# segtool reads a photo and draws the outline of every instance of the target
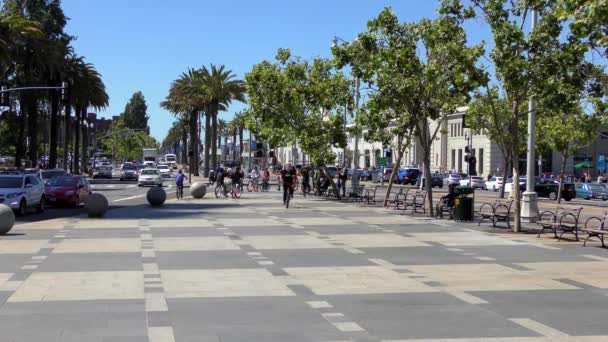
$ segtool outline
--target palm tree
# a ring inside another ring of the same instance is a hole
[[[246,123],[246,118],[244,114],[244,113],[240,112],[235,113],[235,115],[232,121],[234,126],[238,130],[239,140],[239,145],[238,156],[240,160],[242,158],[243,148],[243,138],[244,130]]]
[[[73,158],[72,172],[78,175],[81,171],[79,164],[79,151],[81,131],[83,130],[82,124],[82,120],[86,119],[88,108],[91,107],[98,109],[104,108],[108,105],[109,97],[105,89],[105,85],[102,80],[101,76],[92,64],[84,62],[83,58],[77,58],[75,68],[76,73],[72,75],[72,102],[70,103],[75,109],[74,135]],[[82,151],[83,165],[82,171],[86,171],[86,143],[83,139]]]
[[[226,137],[227,129],[228,126],[226,121],[222,119],[219,119],[217,123],[217,133],[218,131],[217,138],[217,146],[220,150],[220,162],[223,155],[221,148],[222,137]],[[216,149],[212,151],[215,155],[217,153],[217,149]]]
[[[187,116],[189,122],[190,140],[190,151],[194,154],[190,164],[190,170],[195,176],[199,176],[198,163],[198,148],[199,144],[198,125],[200,114],[208,107],[209,99],[204,89],[201,85],[201,80],[197,70],[189,68],[187,72],[183,73],[180,77],[172,83],[167,97],[161,104],[162,107],[179,116]]]
[[[211,151],[213,151],[211,165],[217,165],[217,154],[216,156],[217,147],[216,143],[218,140],[218,112],[227,108],[232,101],[236,101],[245,102],[245,85],[244,81],[236,79],[236,75],[231,70],[227,70],[224,65],[217,66],[211,63],[209,70],[205,65],[200,69],[200,73],[202,84],[206,92],[208,99],[208,104],[206,114],[210,115],[212,123]]]

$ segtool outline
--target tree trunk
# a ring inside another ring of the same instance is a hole
[[[561,164],[559,180],[557,199],[557,204],[561,204],[562,195],[561,197],[563,187],[564,177],[566,165],[566,161],[568,157],[567,151],[561,153],[562,157],[562,164]]]
[[[188,130],[184,128],[182,132],[182,144],[181,142],[182,148],[182,154],[181,156],[182,166],[188,164]]]
[[[519,182],[519,178],[520,174],[519,169],[519,147],[518,124],[517,115],[513,122],[511,131],[513,135],[513,142],[512,163],[513,177],[512,190],[514,197],[514,232],[521,232],[521,204]]]
[[[195,170],[194,175],[196,176],[200,176],[199,169],[200,165],[199,160],[200,138],[200,113],[196,112],[197,113],[193,114],[195,116],[196,124],[196,128],[195,145],[194,154],[193,154],[195,165],[194,164]]]
[[[241,125],[241,127],[239,127],[239,154],[238,156],[239,160],[242,160],[243,148],[244,147],[243,142],[244,129]]]
[[[87,173],[88,159],[87,155],[88,141],[87,131],[88,127],[84,126],[81,124],[78,129],[81,130],[81,134],[82,138],[81,141],[82,145],[81,152],[81,165],[82,163],[81,172],[83,173]],[[87,117],[87,109],[86,107],[82,109],[81,116],[82,121],[84,122],[86,117]]]
[[[194,174],[196,173],[195,157],[196,147],[197,124],[197,120],[196,116],[199,115],[195,112],[191,112],[189,116],[189,130],[190,146],[188,155],[189,159],[189,173]]]
[[[22,160],[24,157],[24,151],[25,143],[24,145],[25,138],[25,134],[26,116],[25,112],[22,107],[20,110],[20,114],[18,118],[18,138],[16,143],[15,160],[15,166],[19,168],[21,167]]]
[[[205,136],[204,157],[204,161],[205,167],[204,172],[206,177],[209,177],[209,171],[211,170],[210,159],[210,155],[211,135],[212,137],[210,122],[211,124],[211,117],[209,112],[208,110],[205,114]]]
[[[66,172],[70,169],[69,164],[69,146],[70,136],[69,138],[71,115],[71,106],[69,103],[65,105],[65,114],[63,128],[64,132],[63,135],[63,167],[66,171]]]
[[[239,128],[235,127],[233,129],[233,140],[232,145],[233,149],[232,153],[234,162],[237,162],[237,152],[236,143],[237,139],[238,129]]]
[[[82,108],[80,107],[75,108],[74,132],[74,138],[72,164],[72,174],[80,174],[80,170],[79,159],[80,154],[79,150],[80,146],[80,130],[81,114]]]
[[[217,156],[217,138],[218,134],[217,123],[218,119],[217,106],[213,103],[211,112],[212,116],[212,122],[211,153],[211,162],[214,168],[216,167],[218,163]]]
[[[25,106],[27,110],[28,120],[28,135],[29,141],[28,158],[31,164],[31,167],[37,167],[38,141],[38,116],[37,99],[31,93],[26,96],[27,100]]]
[[[426,200],[428,204],[429,210],[429,216],[432,217],[434,216],[434,210],[432,192],[432,178],[430,168],[430,146],[426,147],[423,146],[424,151],[423,160],[423,171],[426,179],[425,186],[427,194]]]
[[[59,105],[59,95],[57,91],[52,91],[50,99],[51,103],[50,122],[50,130],[49,153],[49,168],[57,168],[57,148],[58,143],[57,138],[59,118],[58,119]]]
[[[383,203],[383,207],[387,207],[389,198],[390,198],[390,194],[392,189],[392,185],[394,184],[394,179],[395,179],[398,172],[398,167],[393,167],[389,180],[387,189]],[[402,141],[402,137],[398,137],[397,148],[397,158],[396,165],[400,165],[405,149],[407,147],[407,143],[405,146]]]

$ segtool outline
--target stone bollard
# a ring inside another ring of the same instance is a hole
[[[147,199],[150,205],[153,206],[159,206],[163,205],[166,199],[166,194],[165,190],[161,187],[153,187],[148,190],[147,195]]]
[[[194,198],[199,199],[203,198],[206,194],[206,189],[207,187],[203,182],[199,181],[192,184],[189,189],[190,193],[193,197]]]
[[[14,225],[15,221],[15,216],[13,210],[9,207],[3,204],[0,204],[0,235],[2,235],[6,234],[11,230]]]
[[[93,193],[87,197],[84,207],[85,207],[85,210],[90,218],[99,218],[104,216],[109,206],[108,201],[105,196],[98,193]]]

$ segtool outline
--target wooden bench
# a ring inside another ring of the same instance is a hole
[[[395,209],[399,209],[400,206],[403,205],[404,199],[409,190],[410,189],[405,189],[405,193],[403,188],[402,188],[397,192],[390,192],[386,207],[388,208],[392,206]]]
[[[363,199],[367,201],[367,204],[372,204],[369,202],[373,202],[374,206],[376,203],[376,193],[378,189],[381,186],[377,186],[372,189],[374,190],[368,189],[364,189],[363,192]]]
[[[553,231],[556,238],[560,241],[564,234],[569,233],[574,235],[576,241],[579,241],[578,234],[578,225],[580,214],[583,208],[583,207],[572,209],[562,207],[558,207],[556,211],[543,211],[540,215],[540,219],[538,222],[542,228],[538,234],[538,238],[546,230]],[[561,230],[561,233],[558,238],[557,232]]]
[[[484,220],[488,220],[492,222],[492,227],[495,228],[498,222],[506,222],[508,228],[510,229],[510,221],[511,211],[513,200],[508,200],[498,199],[493,203],[483,203],[479,210],[479,215],[480,219],[478,225],[480,225]]]
[[[411,207],[414,213],[418,213],[418,209],[422,209],[422,213],[426,213],[426,208],[425,204],[427,195],[427,191],[419,190],[413,193],[409,193],[405,196],[404,205],[404,211]]]
[[[608,219],[608,211],[601,217],[591,217],[586,220],[585,225],[582,231],[588,234],[588,235],[583,244],[583,246],[586,246],[586,242],[593,237],[598,238],[601,242],[603,248],[606,248],[604,238],[608,233],[608,226],[606,226],[606,222]]]

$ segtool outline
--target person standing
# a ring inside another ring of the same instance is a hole
[[[344,166],[341,171],[338,175],[338,192],[342,191],[342,197],[345,197],[346,193],[346,184],[348,176],[348,169]]]
[[[290,167],[292,166],[288,163],[286,163],[284,168],[280,174],[281,181],[283,184],[283,205],[285,205],[287,200],[287,196],[293,197],[293,187],[295,176],[295,170]]]

